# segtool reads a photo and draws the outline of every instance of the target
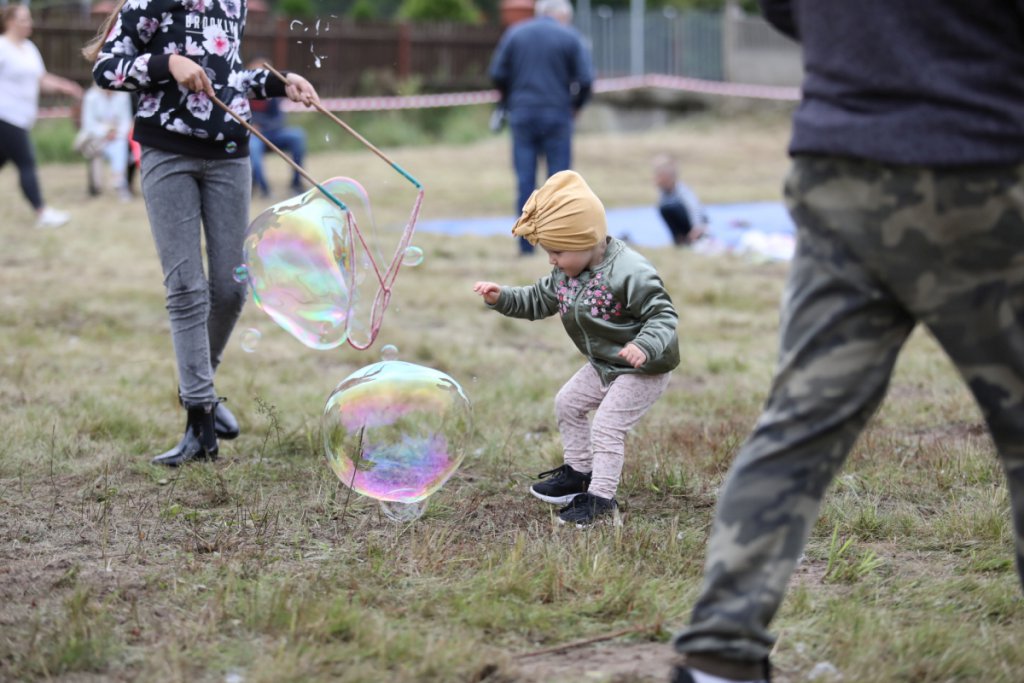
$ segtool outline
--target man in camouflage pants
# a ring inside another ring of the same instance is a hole
[[[1016,537],[1016,566],[1024,584],[1024,164],[1024,10],[1021,3],[979,0],[969,6],[952,0],[818,0],[811,2],[761,0],[768,20],[803,43],[806,77],[789,150],[795,159],[785,189],[788,206],[798,228],[798,245],[782,303],[780,358],[764,412],[736,459],[720,494],[707,553],[704,582],[689,625],[673,642],[683,659],[671,676],[675,683],[766,680],[769,676],[768,656],[775,639],[767,630],[817,517],[824,493],[883,397],[900,349],[918,322],[925,325],[956,365],[982,410],[1006,474]]]

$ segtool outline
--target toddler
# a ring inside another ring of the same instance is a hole
[[[558,314],[570,337],[588,361],[560,390],[555,398],[556,417],[564,448],[564,465],[539,475],[540,480],[529,488],[533,495],[546,502],[565,505],[559,511],[559,522],[587,526],[603,515],[617,514],[616,492],[623,464],[625,436],[668,386],[670,371],[678,365],[677,313],[653,265],[618,239],[608,237],[603,205],[580,175],[570,170],[557,173],[529,197],[512,233],[546,250],[553,271],[530,286],[512,287],[484,281],[475,283],[474,290],[492,308],[505,315],[533,320]],[[593,410],[592,423],[586,417]]]

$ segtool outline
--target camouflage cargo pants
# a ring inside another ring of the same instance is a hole
[[[942,170],[888,166],[870,162],[818,157],[796,158],[786,184],[786,201],[798,227],[798,244],[783,298],[779,362],[763,414],[734,462],[720,496],[707,553],[704,583],[689,627],[677,636],[674,647],[695,661],[756,662],[765,660],[775,639],[767,630],[819,512],[822,497],[870,417],[882,401],[899,351],[917,323],[925,324],[953,361],[982,409],[1006,474],[1016,537],[1016,565],[1024,583],[1024,167]]]

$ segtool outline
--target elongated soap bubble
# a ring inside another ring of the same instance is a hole
[[[428,367],[401,361],[384,361],[363,367],[339,383],[325,405],[322,421],[325,455],[331,467],[343,483],[362,495],[387,503],[413,504],[423,501],[439,489],[454,473],[464,458],[471,430],[471,405],[460,385],[447,374]],[[399,515],[404,508],[392,506],[388,509]]]
[[[413,521],[420,518],[426,510],[428,500],[425,499],[417,502],[409,503],[386,501],[379,501],[379,508],[384,516],[393,521],[400,523],[405,523]]]
[[[359,184],[345,178],[334,178],[321,185],[344,205],[345,209],[326,197],[316,188],[271,206],[256,217],[248,228],[244,244],[244,266],[255,303],[277,323],[304,344],[315,349],[332,349],[347,341],[349,320],[355,301],[353,255],[353,233],[349,225],[351,206],[338,195],[353,199],[351,187]]]

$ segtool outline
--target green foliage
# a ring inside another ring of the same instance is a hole
[[[477,23],[482,19],[481,14],[471,0],[403,0],[397,14],[398,18],[414,22],[447,21],[466,23]]]
[[[379,18],[378,11],[379,5],[371,0],[357,0],[348,11],[348,16],[355,20],[370,20]]]
[[[314,17],[317,12],[317,7],[312,0],[280,0],[277,5],[278,12],[289,18],[308,19]]]
[[[65,162],[84,161],[82,157],[72,147],[76,131],[70,119],[49,119],[37,122],[30,135],[34,148],[37,163],[42,164],[56,162]]]

